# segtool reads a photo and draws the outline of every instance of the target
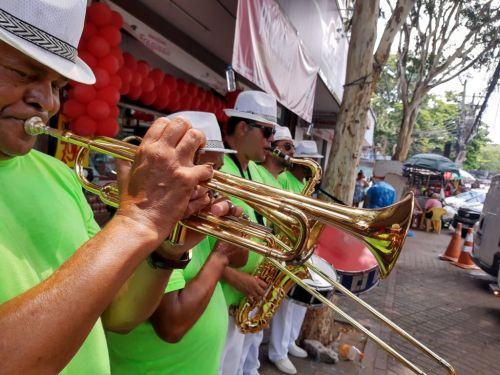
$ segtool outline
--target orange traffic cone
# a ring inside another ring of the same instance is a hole
[[[440,255],[439,259],[453,262],[457,262],[461,252],[461,240],[462,224],[458,222],[456,229],[444,254]]]
[[[472,228],[467,229],[467,234],[463,246],[462,250],[458,259],[454,264],[459,267],[466,269],[476,269],[480,268],[476,266],[472,260],[471,256],[473,245],[473,232]]]

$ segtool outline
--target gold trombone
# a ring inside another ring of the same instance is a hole
[[[251,302],[247,300],[242,301],[238,309],[237,318],[240,329],[243,333],[257,332],[267,326],[286,295],[293,285],[297,284],[380,346],[399,361],[417,374],[426,374],[423,371],[370,331],[343,311],[331,301],[302,280],[309,276],[310,272],[314,272],[341,293],[356,302],[398,334],[439,364],[451,375],[455,374],[455,370],[450,364],[411,335],[350,291],[339,282],[322,271],[309,260],[298,266],[285,265],[278,261],[268,258],[263,261],[257,269],[255,274],[269,284],[266,294],[262,300]],[[321,179],[321,168],[315,161],[308,159],[291,158],[278,150],[273,150],[271,155],[282,159],[290,165],[300,165],[311,170],[311,176],[302,193],[306,197],[310,196]],[[387,245],[382,243],[376,244],[377,240],[373,235],[364,239],[365,243],[369,242],[372,246],[368,246],[379,264],[381,278],[387,277],[395,263],[397,256],[389,251],[385,254],[384,249],[388,249]],[[310,249],[303,252],[310,255],[314,250],[313,244],[323,229],[325,221],[318,216],[318,221],[312,224],[311,236],[308,242]],[[411,205],[410,218],[413,207],[413,198],[411,194],[395,205],[387,207],[385,213],[398,224],[397,213],[393,210],[399,210],[403,207],[400,203],[404,201]],[[346,213],[351,213],[353,222],[357,221],[354,216],[359,210],[344,206]],[[337,225],[343,229],[350,232],[348,223],[347,228]],[[316,201],[319,206],[323,207],[324,202]],[[376,221],[369,222],[372,227]],[[404,214],[399,219],[405,220]],[[399,247],[395,243],[395,248]],[[293,194],[297,197],[302,196]]]
[[[203,184],[209,189],[241,199],[264,212],[267,218],[272,218],[277,223],[278,237],[269,229],[241,219],[219,218],[207,213],[199,213],[179,223],[183,226],[259,253],[269,258],[276,267],[289,275],[291,279],[306,289],[313,295],[336,311],[338,308],[321,295],[306,285],[300,278],[289,272],[281,262],[292,264],[302,264],[308,259],[304,255],[305,249],[311,249],[311,240],[317,237],[311,234],[316,223],[332,225],[350,233],[365,243],[375,256],[380,266],[380,277],[386,277],[393,268],[402,248],[410,224],[413,207],[413,195],[409,195],[395,205],[382,209],[373,210],[359,209],[323,202],[304,196],[288,192],[217,171],[215,171],[212,180]],[[134,160],[137,146],[121,141],[105,137],[87,138],[46,126],[40,118],[33,117],[25,121],[24,126],[26,133],[31,135],[46,134],[81,147],[76,168],[76,172],[83,187],[99,196],[104,203],[114,206],[118,206],[118,192],[115,185],[98,186],[86,180],[81,162],[84,152],[95,151],[130,161]],[[419,375],[424,373],[381,340],[356,322],[355,326]],[[453,368],[424,346],[375,310],[369,307],[380,319],[403,332],[403,336],[411,341],[446,367],[452,370],[449,374],[454,374]],[[326,279],[330,278],[307,263],[309,268]],[[343,287],[332,279],[328,280],[341,291]],[[338,313],[352,321],[346,313]],[[351,294],[353,299],[359,299]]]

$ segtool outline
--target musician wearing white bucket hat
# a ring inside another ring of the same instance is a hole
[[[289,191],[298,192],[302,191],[305,185],[305,180],[309,177],[310,171],[302,166],[293,166],[291,169],[281,173],[278,179],[284,188]],[[295,151],[294,158],[305,158],[320,159],[324,157],[323,155],[319,154],[315,140],[303,140],[299,141],[295,141]]]
[[[224,165],[221,171],[258,182],[262,182],[255,162],[261,162],[265,160],[266,154],[271,145],[277,124],[277,102],[271,95],[258,91],[245,91],[238,95],[234,109],[226,109],[225,112],[229,117],[225,139],[226,144],[239,153],[225,156]],[[241,374],[245,362],[253,369],[259,368],[258,353],[258,348],[262,338],[261,333],[243,335],[236,326],[233,314],[235,306],[239,305],[244,296],[251,299],[257,299],[264,294],[266,284],[261,280],[252,276],[252,274],[262,260],[262,256],[254,252],[249,252],[246,266],[238,269],[227,267],[222,285],[227,304],[231,312],[229,320],[227,337],[219,373],[225,375]],[[240,205],[251,220],[260,224],[264,224],[263,220],[251,207],[240,201],[233,199],[234,203]]]
[[[174,270],[159,306],[148,323],[144,323],[126,335],[107,333],[112,373],[123,374],[143,374],[147,373],[166,374],[209,374],[216,374],[218,370],[228,327],[228,311],[219,281],[227,264],[242,266],[246,261],[234,257],[240,255],[241,250],[225,243],[219,242],[211,252],[209,239],[205,238],[193,248],[193,258],[185,270]],[[236,152],[224,147],[218,123],[214,115],[206,112],[180,112],[167,117],[171,119],[181,116],[189,121],[194,127],[205,134],[207,140],[198,161],[214,163],[216,170],[222,165],[222,155]],[[234,214],[241,215],[241,209],[235,210]]]
[[[171,121],[164,119],[155,122],[145,137],[133,167],[121,166],[121,205],[117,214],[100,233],[74,174],[61,162],[32,149],[37,138],[24,133],[24,121],[36,115],[46,122],[59,110],[59,90],[70,80],[91,84],[96,80],[91,70],[78,58],[76,49],[82,32],[87,0],[1,0],[0,5],[0,187],[0,211],[6,219],[0,227],[0,329],[2,333],[0,360],[3,373],[22,374],[34,373],[109,374],[109,361],[102,323],[111,329],[129,329],[148,317],[156,307],[171,273],[169,268],[183,266],[182,254],[164,250],[151,258],[151,268],[144,260],[160,246],[178,220],[207,206],[211,200],[199,183],[210,179],[213,173],[212,165],[193,165],[193,158],[198,148],[206,142],[201,132],[192,129],[186,121]],[[134,295],[135,303],[128,303],[126,310],[111,302],[127,280],[127,286],[120,294],[120,299],[127,300],[138,290],[141,296]],[[211,207],[215,214],[226,214],[229,208],[226,201]],[[101,321],[99,317],[105,310],[107,318]]]

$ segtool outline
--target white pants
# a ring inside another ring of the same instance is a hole
[[[240,366],[243,350],[245,338],[246,335],[242,334],[235,323],[234,317],[230,315],[228,322],[228,330],[224,350],[221,358],[221,362],[219,370],[219,375],[233,375],[237,374],[241,371]]]
[[[298,338],[300,331],[307,309],[307,307],[294,303],[291,299],[285,298],[272,320],[268,355],[270,360],[274,362],[284,359],[288,357],[288,348]]]
[[[242,356],[241,355],[240,368],[239,375],[259,375],[258,370],[260,366],[259,357],[259,347],[262,341],[263,337],[263,331],[252,334],[245,334]]]
[[[307,307],[298,304],[294,302],[291,302],[293,313],[292,322],[292,326],[290,338],[289,346],[296,342],[300,334],[302,325],[307,311]]]

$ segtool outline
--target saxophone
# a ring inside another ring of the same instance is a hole
[[[242,300],[235,314],[239,330],[243,333],[256,333],[268,327],[274,315],[291,288],[296,284],[288,275],[277,268],[266,258],[261,263],[252,274],[264,281],[268,285],[264,296],[259,300],[250,302],[246,297]],[[283,159],[287,164],[294,165],[301,165],[307,168],[311,171],[312,175],[307,182],[302,192],[302,195],[311,196],[315,189],[316,185],[320,182],[322,171],[318,163],[310,159],[304,159],[292,158],[278,150],[276,148],[272,153],[273,156]],[[306,260],[313,254],[316,240],[324,227],[324,224],[317,222],[312,222],[311,234],[300,256],[302,260]],[[286,269],[301,279],[310,277],[309,271],[305,266],[299,265],[286,265]],[[289,234],[281,233],[276,234],[285,242],[287,242]],[[261,207],[255,206],[255,210],[259,211]]]

